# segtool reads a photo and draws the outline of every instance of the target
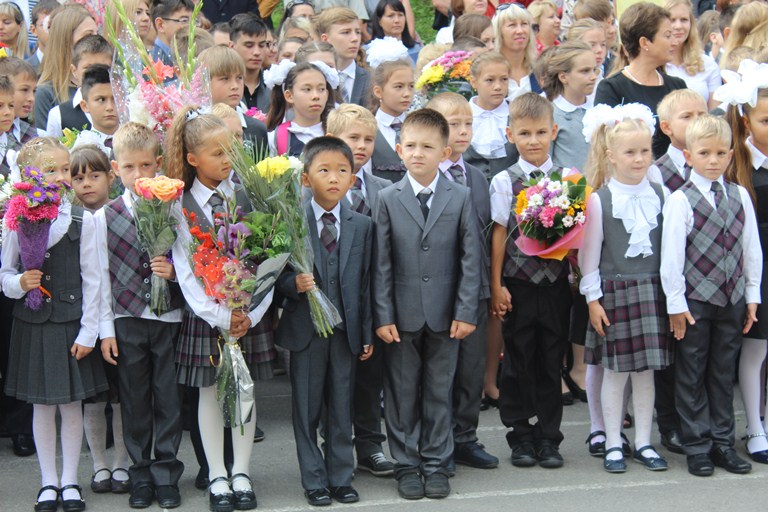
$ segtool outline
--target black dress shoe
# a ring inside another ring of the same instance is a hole
[[[740,474],[744,474],[749,473],[752,469],[752,465],[748,462],[740,457],[732,447],[720,445],[713,448],[710,453],[710,457],[714,465],[722,468],[731,473]]]
[[[574,404],[574,399],[572,394],[569,390],[568,392],[562,393],[562,405],[565,406],[570,406]]]
[[[195,488],[200,489],[198,490],[203,490],[207,489],[210,483],[208,475],[209,470],[208,467],[201,467],[199,470],[194,483]]]
[[[438,472],[430,475],[426,476],[424,485],[425,497],[432,499],[440,499],[448,497],[450,493],[450,486],[448,476],[440,472]]]
[[[487,469],[496,468],[499,463],[499,458],[487,453],[482,445],[477,442],[470,442],[468,443],[456,443],[454,451],[454,459],[456,463],[480,469]]]
[[[564,460],[559,451],[558,446],[551,442],[542,441],[536,449],[536,455],[540,467],[550,469],[563,467]]]
[[[179,507],[181,503],[181,498],[177,485],[161,485],[156,487],[156,496],[158,504],[161,508],[175,508]]]
[[[695,476],[703,476],[701,477],[711,476],[714,472],[714,465],[708,454],[687,455],[687,464],[689,473]]]
[[[128,470],[123,468],[118,468],[112,471],[112,476],[110,480],[110,484],[111,492],[115,494],[124,494],[129,492],[131,488],[131,484],[130,475]],[[114,476],[118,471],[125,472],[129,476],[128,480],[117,480]]]
[[[403,474],[398,477],[398,494],[404,499],[415,500],[424,498],[425,494],[424,484],[419,473],[415,471],[411,471]]]
[[[485,396],[481,400],[480,410],[483,411],[487,410],[493,407],[498,409],[499,405],[499,400]]]
[[[329,489],[325,488],[321,488],[319,489],[307,490],[306,489],[304,493],[308,503],[313,506],[328,506],[332,504],[331,495]]]
[[[33,436],[25,434],[15,434],[12,436],[13,446],[13,451],[16,456],[24,457],[32,455],[36,452],[36,450]]]
[[[238,473],[231,477],[230,482],[234,482],[237,479],[246,479],[249,485],[249,489],[245,490],[233,490],[234,498],[234,506],[235,510],[251,510],[257,508],[257,499],[252,487],[252,482],[249,476],[243,473]]]
[[[42,487],[38,493],[37,500],[34,505],[34,512],[55,512],[58,507],[58,500],[59,488],[50,485]],[[56,494],[56,498],[52,500],[46,500],[40,501],[39,499],[42,494],[48,490],[53,490]]]
[[[96,471],[92,476],[90,487],[93,492],[98,494],[111,492],[111,471],[105,468],[103,468]],[[102,472],[106,472],[109,476],[105,479],[97,481],[96,476]]]
[[[253,442],[256,443],[263,441],[265,438],[265,434],[263,430],[258,427],[258,425],[256,425],[254,433],[254,437]]]
[[[662,433],[660,437],[661,443],[666,449],[673,453],[684,454],[684,452],[679,432],[677,430],[673,430],[666,433]]]
[[[587,403],[587,395],[586,390],[579,387],[570,375],[569,371],[567,369],[563,369],[562,374],[563,379],[569,389],[570,393],[572,394],[573,398],[578,398],[581,402]]]
[[[209,488],[209,509],[213,512],[232,512],[234,509],[234,495],[231,491],[220,494],[214,494]],[[229,481],[226,477],[218,477],[211,481],[210,485],[219,482],[225,482],[229,487]]]
[[[62,508],[64,512],[77,512],[85,510],[86,506],[85,502],[82,498],[82,491],[79,485],[73,484],[69,484],[71,485],[66,485],[61,488],[60,491],[62,498]],[[75,499],[63,499],[64,490],[72,489],[77,491],[80,497]]]
[[[141,482],[134,485],[132,488],[129,499],[129,507],[139,509],[148,508],[152,504],[154,497],[154,488],[149,482]]]
[[[359,494],[353,487],[349,486],[339,486],[337,487],[332,487],[329,489],[331,495],[334,500],[340,503],[354,503],[359,501]]]
[[[512,446],[511,462],[514,467],[531,467],[537,464],[536,452],[532,443],[527,441],[523,441],[513,447]]]
[[[606,433],[601,430],[591,432],[586,441],[586,444],[588,444],[588,448],[589,454],[593,457],[603,457],[605,454],[606,442],[605,440],[593,443],[591,442],[594,438],[599,436],[606,437]]]

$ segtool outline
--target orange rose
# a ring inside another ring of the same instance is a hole
[[[164,202],[172,201],[178,198],[184,186],[183,182],[179,180],[169,178],[165,176],[158,176],[150,181],[149,186],[152,193],[156,198]]]

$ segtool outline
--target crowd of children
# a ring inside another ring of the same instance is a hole
[[[354,470],[395,478],[402,499],[446,498],[458,464],[486,470],[500,466],[478,437],[479,411],[497,407],[515,467],[560,468],[564,406],[577,398],[590,404],[587,450],[610,473],[626,473],[628,457],[654,472],[669,468],[663,453],[652,444],[654,414],[663,448],[685,455],[690,474],[707,477],[718,467],[742,475],[753,468],[735,449],[734,378],[737,374],[747,417],[746,453],[753,462],[768,464],[768,436],[761,409],[768,331],[766,247],[768,236],[768,6],[757,2],[698,13],[689,0],[631,4],[619,16],[611,0],[536,0],[529,5],[453,2],[456,18],[439,36],[453,45],[423,44],[405,19],[413,19],[410,4],[389,0],[370,7],[370,22],[350,7],[319,7],[311,0],[289,0],[279,30],[255,12],[233,13],[206,5],[200,19],[191,0],[101,2],[109,17],[92,9],[98,2],[68,3],[40,0],[27,13],[14,2],[0,2],[0,174],[10,182],[36,168],[49,183],[72,186],[52,223],[41,268],[24,267],[19,234],[3,224],[0,278],[0,373],[3,385],[0,425],[20,457],[37,453],[42,481],[33,509],[40,512],[85,510],[78,472],[84,433],[93,462],[92,493],[128,493],[130,508],[178,507],[184,465],[177,457],[184,430],[189,430],[197,461],[196,487],[208,490],[208,507],[215,512],[255,509],[258,503],[251,476],[253,442],[265,438],[253,413],[240,428],[227,428],[218,404],[215,363],[222,331],[237,339],[255,386],[282,370],[290,373],[293,430],[303,493],[311,506],[358,502]],[[181,208],[209,231],[229,203],[253,210],[227,150],[235,139],[260,152],[301,158],[304,214],[314,255],[314,273],[287,266],[269,292],[247,312],[228,309],[206,295],[190,264],[190,228]],[[161,138],[147,125],[125,119],[114,66],[122,57],[110,41],[124,29],[116,11],[126,12],[150,57],[179,71],[192,61],[206,68],[212,108],[183,105]],[[521,204],[527,187],[544,178],[577,180],[582,175],[590,186],[581,244],[564,259],[531,256],[521,248]],[[161,174],[184,181],[177,241],[166,255],[150,257],[136,229],[134,183]],[[463,89],[418,90],[415,84],[432,57],[468,48],[472,57]],[[307,292],[320,288],[341,315],[328,338],[315,333]],[[170,307],[163,313],[150,308],[151,281],[166,280]],[[22,299],[39,288],[47,295],[35,312]],[[61,444],[61,470],[57,469],[57,438]],[[280,369],[278,350],[290,361]],[[623,433],[633,421],[633,441]]]

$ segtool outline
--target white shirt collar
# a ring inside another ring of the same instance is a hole
[[[365,173],[371,173],[372,171],[372,159],[369,159],[360,169],[357,174],[361,176],[362,179]],[[363,181],[365,181],[364,178]]]
[[[405,174],[407,176],[413,191],[415,195],[418,195],[421,191],[425,189],[429,189],[434,196],[436,189],[436,185],[438,181],[440,173],[438,172],[436,173],[434,178],[430,184],[426,187],[422,185],[417,181],[416,181],[409,171]]]
[[[21,141],[21,130],[20,123],[21,121],[19,117],[16,117],[13,122],[12,129],[13,134],[17,141]]]
[[[554,165],[550,157],[548,157],[546,161],[540,166],[536,166],[520,158],[517,163],[529,178],[531,173],[535,170],[540,170],[546,174],[549,174]]]
[[[332,210],[328,211],[321,207],[313,198],[310,202],[315,216],[315,220],[319,223],[322,219],[322,215],[326,213],[332,213],[336,219],[336,223],[340,223],[340,212],[341,204],[339,201]]]
[[[301,126],[292,121],[288,128],[289,132],[297,136],[301,141],[306,143],[313,138],[324,136],[324,132],[322,126],[322,122],[308,127]]]
[[[190,193],[197,199],[200,206],[203,207],[207,204],[210,198],[214,193],[214,189],[210,189],[196,178],[195,179],[192,186],[190,189]],[[234,187],[229,178],[223,181],[217,186],[215,190],[218,190],[228,197],[232,196],[234,192]]]
[[[588,97],[584,104],[580,105],[574,105],[563,96],[561,95],[556,97],[553,104],[561,110],[567,113],[573,112],[580,108],[585,109],[589,108],[591,105]]]
[[[78,108],[80,107],[80,104],[83,98],[82,95],[82,91],[80,87],[78,87],[72,99],[73,107]]]
[[[383,126],[389,127],[395,119],[400,120],[398,121],[403,122],[405,118],[405,113],[404,113],[397,117],[394,117],[386,113],[380,108],[376,112],[375,116],[380,125],[385,125]]]
[[[36,53],[37,58],[39,63],[42,64],[42,62],[44,55],[40,48],[38,47],[35,53]]]
[[[747,145],[749,149],[752,156],[752,164],[754,168],[758,169],[764,166],[768,167],[768,156],[764,155],[760,150],[755,147],[751,140],[751,136],[747,138]]]
[[[677,169],[682,175],[686,162],[683,152],[679,149],[670,144],[668,148],[667,153],[670,158]]]
[[[356,73],[356,64],[354,60],[350,63],[351,64],[342,70],[339,70],[340,73],[343,73],[353,80],[355,79]]]
[[[693,170],[692,170],[691,174],[690,179],[697,187],[704,196],[709,199],[711,196],[711,187],[713,180],[708,179],[702,176]],[[725,188],[725,184],[723,176],[721,176],[716,180],[720,183],[723,188],[724,193],[727,195]]]
[[[466,174],[466,168],[465,163],[463,160],[463,156],[460,156],[458,160],[454,162],[449,159],[443,160],[445,161],[440,162],[439,166],[439,170],[448,178],[453,181],[453,177],[448,170],[451,166],[457,165],[462,168],[462,172]]]
[[[7,132],[3,132],[0,136],[0,156],[3,156],[0,160],[4,159],[7,153],[8,147],[8,137]]]
[[[472,110],[473,117],[478,117],[484,114],[489,114],[494,117],[506,120],[509,115],[509,105],[506,99],[502,101],[502,103],[494,109],[489,111],[484,109],[476,104],[477,96],[471,98],[469,102]]]
[[[646,257],[653,254],[653,246],[650,237],[650,232],[658,226],[658,214],[662,211],[660,199],[646,177],[640,183],[635,185],[625,184],[613,179],[607,183],[612,193],[612,216],[622,221],[625,230],[630,236],[628,247],[625,253],[625,257],[630,258],[640,256]]]

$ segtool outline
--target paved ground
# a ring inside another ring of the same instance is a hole
[[[502,428],[495,410],[482,413],[480,435],[488,450],[501,458],[500,468],[492,470],[478,470],[461,467],[451,482],[453,493],[449,499],[407,502],[398,498],[394,481],[373,477],[366,473],[359,474],[354,483],[361,495],[361,502],[353,505],[333,505],[333,509],[373,511],[508,511],[620,511],[715,511],[728,510],[746,512],[765,509],[768,502],[768,467],[756,465],[751,475],[737,476],[718,470],[711,478],[699,478],[688,475],[683,455],[666,454],[671,467],[667,473],[653,473],[630,461],[629,471],[622,475],[611,475],[602,471],[600,460],[588,457],[584,441],[589,429],[587,405],[578,402],[565,410],[563,454],[566,460],[566,466],[560,470],[520,469],[511,466]],[[254,446],[251,469],[259,502],[259,511],[292,512],[315,510],[304,501],[300,485],[288,403],[290,388],[286,377],[279,377],[270,382],[259,384],[257,402],[260,412],[259,423],[268,436],[265,441]],[[36,457],[18,459],[12,453],[9,439],[0,441],[0,512],[30,511],[39,485],[39,472]],[[181,481],[183,504],[179,511],[207,511],[207,494],[192,487],[197,470],[191,445],[185,434],[180,457],[188,467]],[[84,496],[90,511],[116,511],[129,510],[126,496],[96,495],[87,490]],[[85,445],[80,469],[81,485],[86,488],[90,480],[91,463]],[[744,419],[741,404],[737,403],[737,434],[744,433]],[[743,443],[739,442],[737,448],[743,454]]]

